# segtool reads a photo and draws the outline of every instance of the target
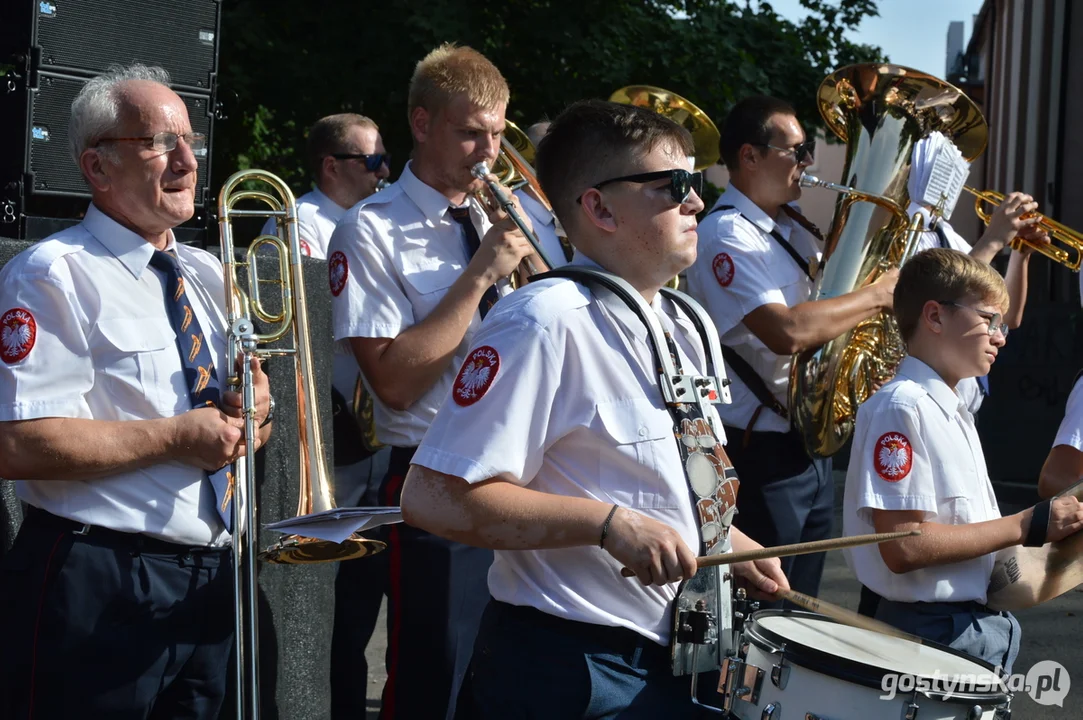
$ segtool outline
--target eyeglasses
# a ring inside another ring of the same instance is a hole
[[[183,139],[185,143],[197,157],[205,157],[207,152],[207,138],[205,134],[193,132],[181,135],[173,132],[160,132],[152,136],[144,137],[101,138],[94,144],[95,149],[104,143],[129,142],[142,142],[157,152],[162,153],[171,152],[176,149],[179,140]]]
[[[988,335],[993,336],[999,331],[1005,340],[1010,332],[1007,324],[1003,322],[1003,317],[1001,313],[992,313],[952,301],[940,300],[939,304],[972,310],[988,323]]]
[[[691,172],[681,169],[668,170],[637,174],[608,179],[593,185],[592,189],[600,189],[606,185],[619,182],[645,183],[666,178],[670,179],[669,188],[670,194],[675,204],[682,204],[686,202],[693,190],[700,196],[702,192],[703,181],[701,172]],[[581,195],[576,202],[581,203]]]
[[[371,172],[377,172],[385,162],[390,169],[391,157],[389,153],[373,154],[366,154],[336,153],[332,153],[331,157],[342,160],[353,159],[358,159],[364,162],[365,169]]]
[[[816,142],[814,138],[789,148],[784,148],[765,143],[758,143],[759,146],[777,150],[784,153],[793,153],[795,157],[796,162],[800,163],[806,159],[810,162],[813,162]]]

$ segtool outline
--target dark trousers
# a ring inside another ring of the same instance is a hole
[[[493,600],[486,609],[476,642],[469,686],[471,709],[461,717],[480,720],[598,720],[616,718],[623,720],[656,719],[678,720],[705,716],[690,700],[690,677],[672,676],[668,649],[630,630],[564,620],[532,608],[517,607]],[[463,706],[468,701],[464,687]]]
[[[332,638],[330,676],[332,720],[357,720],[365,717],[367,712],[368,666],[365,651],[376,629],[380,608],[388,587],[389,553],[382,552],[375,555],[340,563],[335,583],[335,613]],[[384,448],[368,458],[348,468],[355,487],[345,488],[339,482],[341,475],[336,471],[336,495],[340,506],[361,506],[382,504],[376,495],[387,471],[390,448]],[[382,527],[363,535],[386,542],[386,528]]]
[[[909,603],[880,599],[876,609],[875,618],[909,633],[953,648],[1001,669],[1004,675],[1010,674],[1020,649],[1021,629],[1017,620],[1010,612],[996,612],[975,602],[925,603],[921,602]]]
[[[184,547],[140,536],[92,528],[86,536],[72,532],[82,527],[33,508],[27,515],[13,547],[0,564],[0,636],[4,641],[0,659],[0,718],[32,719],[108,718],[112,720],[216,719],[225,694],[233,636],[233,583],[229,550]]]
[[[488,600],[487,575],[492,562],[492,552],[452,542],[404,524],[395,524],[387,528],[388,598],[388,648],[386,662],[388,675],[382,699],[381,718],[409,720],[450,719],[454,717],[457,697],[468,667],[482,613]],[[394,448],[382,495],[385,505],[399,505],[402,484],[415,448]]]
[[[734,523],[744,533],[766,547],[825,539],[831,537],[834,511],[834,488],[831,458],[810,460],[797,433],[751,432],[746,448],[743,430],[726,426],[728,441],[726,449],[740,480],[737,502],[738,514]],[[813,596],[818,595],[825,557],[824,552],[781,558],[782,568],[793,590]],[[780,605],[760,602],[761,609]]]

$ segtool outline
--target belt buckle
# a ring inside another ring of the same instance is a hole
[[[72,534],[82,536],[87,536],[90,531],[92,526],[90,524],[84,523],[80,529],[72,531]]]

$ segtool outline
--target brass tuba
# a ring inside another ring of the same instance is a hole
[[[897,65],[877,63],[848,66],[828,75],[818,90],[818,106],[826,124],[848,147],[841,185],[828,187],[842,192],[826,242],[823,264],[817,276],[813,299],[828,299],[858,290],[877,280],[882,273],[903,263],[921,226],[909,223],[905,214],[909,201],[907,185],[913,145],[935,130],[949,137],[969,161],[983,152],[987,138],[987,125],[978,107],[959,89],[930,75]],[[794,356],[789,393],[791,414],[810,454],[827,457],[839,451],[851,436],[858,406],[870,395],[874,388],[892,378],[905,350],[893,315],[883,311],[852,330],[814,350]]]

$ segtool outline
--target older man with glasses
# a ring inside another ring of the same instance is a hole
[[[245,452],[240,395],[225,389],[236,360],[227,356],[223,266],[212,254],[177,243],[172,230],[193,216],[198,158],[205,150],[205,137],[192,132],[185,104],[171,89],[165,70],[137,65],[108,72],[89,81],[72,103],[70,130],[73,156],[90,188],[92,201],[83,221],[34,245],[7,264],[0,277],[0,476],[16,480],[17,493],[30,507],[14,545],[0,566],[0,716],[7,718],[217,718],[225,693],[233,631],[233,584],[228,551],[237,522],[229,500],[234,488],[229,464]],[[270,406],[266,375],[255,365],[258,445],[270,436]]]
[[[791,105],[774,98],[759,95],[742,100],[732,109],[721,132],[720,153],[730,173],[731,183],[700,226],[698,258],[687,274],[690,292],[708,308],[721,338],[734,403],[719,408],[729,441],[726,448],[742,482],[737,504],[743,530],[765,546],[824,539],[831,535],[834,494],[830,458],[810,458],[789,417],[788,392],[791,356],[835,338],[883,309],[890,310],[897,271],[888,272],[876,284],[840,297],[811,302],[815,268],[823,255],[822,235],[793,205],[801,196],[800,176],[813,160],[814,141],[807,139]],[[783,569],[795,590],[816,596],[823,568],[823,553],[783,559]]]

